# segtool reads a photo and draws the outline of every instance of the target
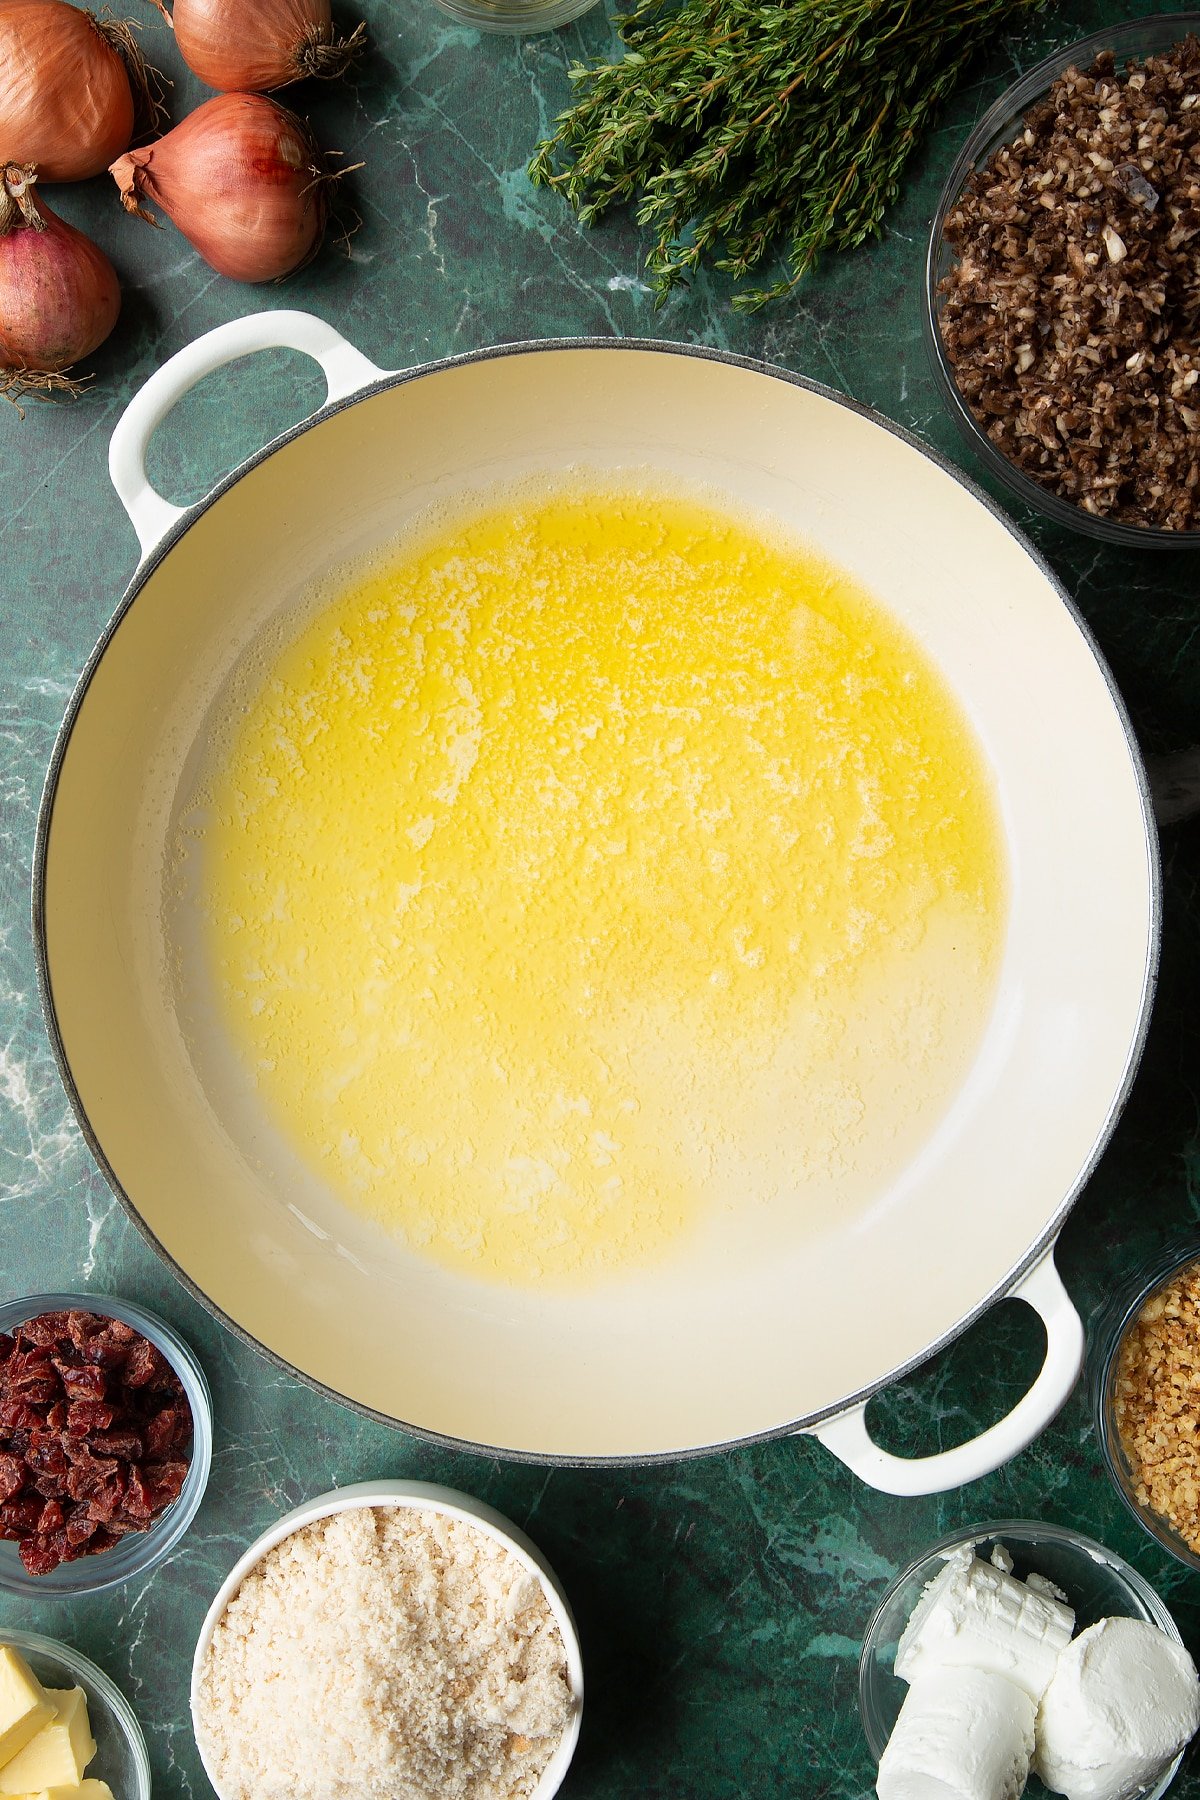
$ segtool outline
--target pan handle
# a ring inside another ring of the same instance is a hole
[[[1044,1363],[1031,1388],[1005,1417],[973,1439],[944,1452],[910,1460],[884,1452],[870,1439],[865,1420],[865,1401],[812,1429],[812,1434],[867,1484],[881,1491],[906,1497],[944,1492],[992,1473],[1021,1451],[1050,1423],[1074,1389],[1083,1360],[1084,1334],[1082,1323],[1055,1267],[1052,1247],[1023,1279],[1009,1291],[1009,1297],[1022,1300],[1034,1308],[1043,1319],[1047,1341]]]
[[[176,353],[146,381],[128,404],[113,433],[109,453],[110,477],[137,533],[144,559],[188,509],[169,502],[151,486],[144,463],[151,435],[181,397],[209,373],[254,351],[287,347],[307,354],[319,363],[325,375],[328,388],[325,405],[341,400],[380,379],[386,373],[373,364],[327,323],[313,315],[293,310],[278,310],[243,316],[209,331]]]

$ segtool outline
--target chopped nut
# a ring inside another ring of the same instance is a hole
[[[1192,1550],[1200,1555],[1200,1439],[1196,1433],[1200,1412],[1200,1263],[1195,1263],[1149,1299],[1126,1334],[1118,1352],[1114,1407],[1120,1445],[1128,1462],[1139,1503],[1165,1520]]]
[[[1104,226],[1102,233],[1103,239],[1110,262],[1116,263],[1124,259],[1127,253],[1125,242],[1118,233],[1109,226]]]

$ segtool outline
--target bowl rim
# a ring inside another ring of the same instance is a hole
[[[197,1723],[201,1672],[217,1625],[245,1578],[271,1550],[306,1526],[351,1510],[391,1506],[420,1511],[433,1511],[461,1521],[490,1537],[523,1564],[538,1581],[563,1640],[572,1705],[568,1721],[530,1800],[549,1800],[557,1793],[572,1761],[581,1729],[584,1692],[582,1652],[578,1630],[567,1596],[554,1570],[535,1544],[509,1519],[484,1502],[451,1487],[414,1480],[377,1479],[358,1482],[317,1495],[280,1517],[249,1545],[221,1584],[205,1615],[196,1644],[189,1687],[189,1708],[198,1755],[218,1800],[229,1800],[208,1762]]]
[[[922,336],[935,382],[963,439],[987,470],[1030,509],[1074,531],[1132,549],[1200,550],[1200,526],[1183,532],[1155,526],[1141,526],[1094,515],[1038,483],[1001,453],[983,431],[958,387],[941,340],[937,288],[942,275],[943,231],[946,217],[959,198],[966,179],[1004,141],[1009,141],[1025,114],[1069,66],[1090,63],[1101,51],[1110,50],[1119,58],[1148,53],[1147,38],[1164,37],[1163,49],[1200,30],[1200,11],[1157,13],[1092,33],[1044,56],[1000,94],[969,132],[942,186],[926,243],[921,306]]]
[[[23,1654],[58,1659],[80,1679],[80,1684],[96,1691],[118,1723],[130,1749],[136,1772],[136,1794],[122,1796],[120,1800],[151,1800],[152,1772],[144,1733],[131,1703],[109,1675],[88,1657],[63,1641],[14,1627],[4,1626],[0,1628],[0,1643],[12,1646]]]
[[[595,6],[598,0],[434,0],[441,11],[459,23],[489,34],[515,36],[542,33],[572,23]]]
[[[187,1473],[180,1494],[145,1531],[127,1534],[114,1548],[61,1565],[48,1576],[30,1576],[18,1561],[0,1560],[0,1592],[65,1600],[110,1589],[150,1573],[176,1548],[194,1520],[207,1488],[213,1453],[213,1419],[211,1393],[205,1372],[191,1346],[172,1325],[137,1302],[104,1293],[54,1292],[21,1296],[0,1301],[0,1331],[7,1332],[20,1323],[44,1313],[76,1310],[101,1314],[131,1325],[163,1354],[182,1383],[192,1417],[192,1447]],[[107,1557],[130,1545],[117,1569],[102,1567]]]
[[[928,1565],[944,1560],[955,1549],[984,1542],[1015,1543],[1033,1548],[1039,1543],[1048,1542],[1070,1548],[1110,1568],[1118,1578],[1133,1593],[1159,1628],[1176,1643],[1184,1644],[1177,1623],[1162,1597],[1144,1576],[1118,1552],[1077,1529],[1048,1521],[999,1519],[959,1528],[944,1535],[899,1571],[873,1609],[863,1635],[859,1656],[857,1689],[860,1723],[869,1751],[876,1762],[882,1752],[869,1722],[870,1710],[865,1699],[869,1671],[875,1663],[883,1615],[901,1588]],[[1185,1754],[1185,1745],[1157,1785],[1138,1796],[1138,1800],[1153,1800],[1166,1791]]]
[[[1127,1335],[1147,1301],[1189,1267],[1200,1263],[1200,1235],[1192,1232],[1184,1245],[1162,1250],[1143,1261],[1127,1284],[1119,1288],[1099,1313],[1097,1348],[1090,1385],[1093,1420],[1104,1467],[1122,1503],[1156,1544],[1189,1570],[1200,1570],[1200,1553],[1191,1550],[1166,1519],[1136,1500],[1131,1484],[1131,1474],[1112,1414],[1111,1402],[1120,1352]]]

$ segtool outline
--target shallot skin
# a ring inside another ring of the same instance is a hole
[[[97,348],[111,333],[120,311],[121,295],[115,271],[105,253],[80,231],[56,216],[40,198],[37,204],[44,230],[21,226],[0,237],[0,392],[6,387],[5,374],[57,374]]]
[[[160,207],[212,268],[229,278],[253,284],[282,278],[311,258],[323,238],[328,212],[325,190],[329,181],[320,151],[302,120],[267,97],[256,94],[224,94],[205,102],[157,142],[122,155],[110,168],[127,209],[149,218],[140,203],[144,198]]]
[[[125,63],[90,15],[63,0],[0,0],[0,157],[13,157],[37,166],[41,183],[83,180],[103,172],[130,141],[134,131],[135,104]]]
[[[262,92],[288,85],[307,76],[327,77],[342,74],[362,43],[362,26],[345,41],[335,37],[329,0],[174,0],[172,18],[178,47],[186,63],[204,83],[222,92]]]

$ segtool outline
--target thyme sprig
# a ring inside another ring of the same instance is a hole
[[[751,309],[790,291],[825,248],[852,248],[878,233],[912,154],[971,59],[992,34],[1033,14],[1046,0],[642,0],[614,21],[625,51],[622,60],[571,67],[576,97],[531,159],[529,176],[563,194],[587,225],[624,202],[655,235],[645,263],[658,304],[705,261],[741,280],[779,255],[787,270],[777,281],[738,293],[733,305]]]

